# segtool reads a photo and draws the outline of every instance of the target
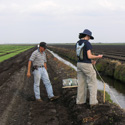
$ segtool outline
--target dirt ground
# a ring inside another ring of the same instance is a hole
[[[27,63],[31,53],[34,49],[32,49],[8,60],[3,63],[0,63],[0,119],[0,125],[83,125],[120,125],[124,125],[125,123],[125,111],[124,111],[117,106],[109,103],[107,101],[104,105],[102,102],[102,96],[100,92],[98,92],[98,96],[99,104],[101,105],[98,105],[92,108],[90,108],[88,104],[84,105],[76,105],[76,95],[77,91],[76,88],[70,89],[62,89],[62,79],[69,78],[75,78],[76,76],[76,72],[71,68],[59,61],[55,58],[48,52],[47,51],[48,64],[47,62],[49,76],[52,83],[53,88],[54,92],[55,95],[59,95],[60,97],[58,100],[54,101],[49,101],[45,88],[41,80],[41,84],[40,88],[41,92],[41,97],[44,101],[43,103],[37,102],[35,100],[33,90],[33,75],[29,79],[26,77],[27,69]],[[88,98],[87,101],[89,100]]]

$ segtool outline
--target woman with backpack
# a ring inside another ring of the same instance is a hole
[[[76,44],[76,50],[78,59],[77,64],[77,73],[78,83],[77,96],[76,103],[79,104],[84,104],[86,103],[87,91],[87,87],[88,85],[90,95],[89,100],[89,104],[92,106],[98,104],[97,95],[97,84],[96,73],[94,69],[92,64],[94,64],[97,62],[91,60],[94,59],[98,59],[103,57],[103,55],[97,55],[99,56],[94,55],[91,53],[92,47],[91,43],[89,41],[90,39],[94,39],[93,35],[92,37],[92,32],[90,30],[86,29],[83,31],[84,32],[79,34],[79,39],[80,39]]]

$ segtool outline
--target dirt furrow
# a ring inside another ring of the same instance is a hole
[[[0,119],[1,125],[11,124],[11,122],[9,123],[9,122],[10,118],[11,120],[12,121],[16,121],[16,116],[13,120],[14,112],[16,112],[17,112],[17,114],[21,114],[20,113],[20,112],[18,113],[18,112],[17,108],[21,105],[22,105],[22,103],[18,103],[18,100],[21,100],[20,95],[21,91],[23,90],[25,85],[24,84],[25,77],[26,67],[24,66],[25,67],[21,68],[22,69],[18,71],[20,72],[15,72],[13,76],[5,83],[4,84],[0,89],[1,96],[0,99],[1,100],[0,103],[1,103],[0,106],[1,104],[0,117],[1,115]],[[16,108],[16,111],[15,110]]]
[[[10,76],[13,75],[14,72],[18,70],[25,65],[27,65],[28,60],[31,54],[35,49],[35,48],[36,47],[32,48],[15,56],[11,58],[0,63],[0,86],[2,86],[5,81],[6,83],[7,78],[8,80]]]
[[[44,102],[42,103],[35,101],[34,97],[33,88],[33,74],[28,80],[27,76],[26,78],[27,68],[25,64],[21,66],[24,66],[19,70],[15,71],[11,77],[9,77],[7,81],[3,83],[3,84],[0,89],[0,125],[55,125],[78,125],[87,124],[85,125],[93,124],[98,125],[96,124],[102,125],[106,123],[107,125],[110,124],[118,124],[123,125],[125,122],[124,117],[125,113],[123,110],[116,106],[107,102],[104,105],[102,102],[102,96],[100,92],[98,92],[98,97],[99,103],[102,105],[99,105],[93,108],[88,107],[88,105],[82,105],[80,106],[76,105],[76,92],[77,94],[76,88],[72,89],[62,89],[62,80],[66,78],[75,78],[76,76],[76,72],[71,68],[67,66],[62,62],[61,62],[54,57],[48,52],[47,53],[47,57],[48,61],[47,65],[48,67],[48,71],[55,95],[59,95],[61,97],[57,100],[53,101],[51,101],[48,99],[45,87],[42,83],[42,80],[41,83],[40,87],[41,93],[41,98],[42,98]],[[27,60],[28,58],[29,54],[28,56],[27,54]]]
[[[70,125],[72,124],[72,118],[71,120],[70,116],[68,112],[70,110],[66,107],[65,106],[63,101],[62,100],[62,79],[63,75],[61,70],[63,69],[64,70],[63,66],[62,69],[60,67],[65,64],[61,63],[61,64],[58,62],[56,63],[57,60],[54,57],[53,59],[51,54],[47,53],[48,55],[48,71],[53,88],[54,92],[55,95],[59,95],[60,97],[61,98],[57,100],[52,102],[48,99],[46,91],[44,86],[41,81],[41,98],[42,98],[44,102],[42,103],[35,102],[35,101],[31,103],[31,119],[30,124],[37,125]],[[58,69],[59,67],[60,69],[60,70]],[[58,70],[59,72],[56,71]]]
[[[19,70],[15,71],[11,77],[5,82],[3,84],[0,88],[0,103],[1,107],[0,112],[0,124],[5,125],[31,125],[48,125],[62,125],[66,124],[70,125],[72,122],[69,115],[68,114],[68,110],[63,104],[62,100],[60,99],[59,100],[52,102],[48,99],[46,91],[44,86],[41,80],[41,98],[45,101],[42,103],[36,102],[34,98],[33,87],[33,74],[32,77],[28,79],[26,76],[27,69],[24,65],[21,70]],[[56,63],[59,67],[56,65],[52,65],[50,60],[52,59],[50,55],[50,59],[48,59],[48,70],[50,78],[52,82],[53,87],[55,96],[56,95],[60,95],[60,98],[62,97],[62,84],[61,86],[62,80],[62,69],[64,70],[64,68],[61,68],[60,62]],[[59,68],[61,69],[57,73],[58,68]],[[56,62],[58,60],[52,60]],[[57,67],[57,68],[55,71],[55,67]]]

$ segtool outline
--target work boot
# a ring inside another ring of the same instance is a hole
[[[36,99],[37,102],[43,102],[43,100],[41,99]]]
[[[94,104],[92,104],[91,103],[90,108],[93,108],[99,105],[98,103]]]
[[[59,98],[59,96],[54,96],[50,98],[49,97],[50,101],[51,101],[55,100]]]
[[[80,109],[81,107],[81,109],[85,108],[89,108],[90,107],[88,103],[85,103],[81,104],[77,104],[78,109]]]

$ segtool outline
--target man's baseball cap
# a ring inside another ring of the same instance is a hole
[[[42,42],[38,45],[41,47],[45,48],[46,50],[47,46],[45,42]]]

